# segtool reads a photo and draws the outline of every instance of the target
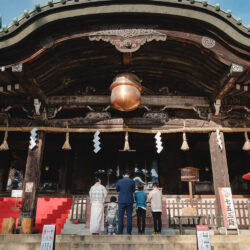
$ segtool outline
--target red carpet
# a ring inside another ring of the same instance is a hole
[[[41,233],[42,233],[43,225],[46,224],[56,224],[56,234],[60,234],[68,217],[70,211],[72,207],[72,198],[39,198],[38,201],[36,216],[36,224],[35,228]]]
[[[42,234],[43,224],[56,224],[56,234],[60,234],[65,224],[69,214],[72,207],[72,203],[73,199],[71,198],[38,198],[38,202],[37,207],[35,228]],[[19,213],[19,209],[11,209],[15,204],[15,198],[0,198],[0,230],[2,227],[2,222],[3,218],[13,217],[18,219]],[[17,201],[17,206],[21,206],[21,198]]]
[[[0,231],[1,233],[2,225],[3,218],[10,218],[8,217],[16,218],[16,226],[18,223],[19,213],[19,209],[12,209],[15,205],[16,198],[0,198]],[[18,198],[17,201],[17,207],[21,208],[20,207],[21,203],[21,198]]]

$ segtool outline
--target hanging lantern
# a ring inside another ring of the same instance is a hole
[[[8,143],[7,144],[8,132],[8,128],[7,130],[8,126],[8,120],[6,123],[6,129],[3,141],[1,145],[0,146],[0,151],[5,151],[9,150]]]
[[[66,134],[66,138],[65,142],[62,147],[63,150],[71,150],[71,146],[69,142],[69,133],[67,130]],[[66,122],[66,126],[68,130],[68,122]]]
[[[115,109],[122,111],[130,111],[134,110],[140,105],[141,101],[141,97],[142,87],[140,83],[141,81],[137,76],[131,73],[123,73],[117,76],[116,76],[112,83],[110,87],[111,93],[111,102]]]

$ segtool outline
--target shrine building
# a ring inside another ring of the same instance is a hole
[[[187,203],[197,207],[206,218],[206,224],[219,228],[221,211],[218,187],[231,187],[239,228],[250,228],[250,182],[241,178],[250,170],[250,29],[246,27],[228,11],[222,10],[219,5],[213,6],[204,1],[180,0],[131,1],[81,0],[61,0],[42,5],[37,4],[33,10],[26,11],[9,25],[2,25],[0,35],[0,207],[9,199],[14,204],[15,198],[10,198],[13,190],[24,190],[18,199],[19,209],[15,218],[32,218],[36,221],[35,226],[40,232],[47,219],[41,220],[39,206],[46,208],[46,199],[65,207],[67,213],[72,213],[71,220],[88,223],[88,193],[95,175],[99,175],[110,194],[116,194],[115,185],[124,170],[130,170],[136,183],[144,183],[146,190],[151,190],[153,182],[158,182],[166,199],[164,205],[166,216],[165,227],[175,223],[174,217]],[[62,230],[64,223],[58,222],[58,234]]]

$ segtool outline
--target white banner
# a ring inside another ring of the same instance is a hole
[[[236,218],[235,214],[234,205],[232,197],[231,188],[229,187],[218,187],[219,191],[221,206],[223,214],[224,224],[225,228],[228,229],[238,229],[237,221]]]

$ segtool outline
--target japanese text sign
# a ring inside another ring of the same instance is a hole
[[[201,250],[211,250],[211,247],[209,233],[208,225],[196,225],[197,240],[198,248],[196,249]]]
[[[238,229],[237,221],[236,219],[233,201],[232,197],[231,188],[229,187],[218,187],[219,191],[221,206],[223,214],[224,224],[225,228],[228,229]]]
[[[44,225],[43,228],[42,238],[41,245],[41,250],[54,250],[55,240],[56,226],[54,225]]]

